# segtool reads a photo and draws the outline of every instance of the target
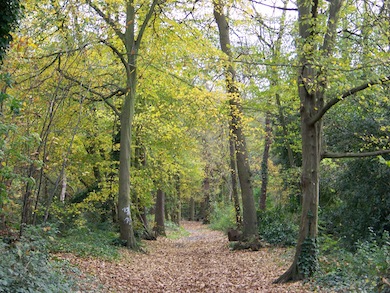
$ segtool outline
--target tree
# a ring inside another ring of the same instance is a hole
[[[232,60],[231,46],[229,32],[229,25],[223,11],[224,7],[221,1],[214,1],[214,16],[218,27],[221,50],[226,54],[228,60],[225,70],[225,76],[227,91],[229,96],[230,112],[231,119],[230,124],[230,135],[233,136],[238,174],[239,182],[240,182],[243,207],[243,238],[247,240],[259,237],[258,236],[258,232],[256,210],[253,193],[252,182],[247,148],[245,138],[243,131],[242,118],[243,113],[240,99],[241,99],[239,91],[236,82],[236,74],[231,62]]]
[[[21,8],[19,0],[5,0],[0,2],[0,9],[1,13],[0,18],[0,63],[3,58],[10,42],[12,41],[12,37],[11,32],[15,27],[18,19],[20,15],[20,10]]]
[[[156,196],[155,215],[155,220],[156,224],[155,229],[157,235],[161,235],[165,236],[165,220],[164,222],[165,216],[165,196],[164,192],[160,189],[158,189],[157,192]]]
[[[325,19],[320,13],[320,1],[312,1],[300,0],[298,4],[298,15],[299,31],[298,50],[299,58],[298,91],[301,106],[300,110],[302,143],[302,163],[301,186],[303,199],[299,234],[293,263],[287,271],[274,282],[284,282],[298,280],[312,275],[318,269],[318,245],[317,241],[318,227],[319,179],[319,168],[321,159],[328,157],[345,157],[371,155],[376,155],[390,152],[390,150],[383,150],[359,154],[342,154],[338,155],[327,153],[323,141],[323,116],[335,105],[349,97],[374,85],[389,82],[390,76],[383,76],[376,79],[351,88],[338,95],[328,90],[330,77],[330,68],[323,65],[325,60],[335,58],[337,30],[339,23],[341,7],[345,4],[343,0],[331,1],[327,6],[327,17],[325,29],[321,29],[324,25]],[[329,98],[325,95],[329,92],[337,97]]]
[[[118,212],[120,231],[120,238],[126,242],[129,248],[134,248],[137,246],[134,235],[131,211],[130,192],[130,174],[131,152],[132,122],[133,122],[136,93],[136,89],[138,81],[137,68],[137,61],[142,40],[145,31],[154,13],[158,1],[154,0],[147,8],[143,19],[138,23],[138,19],[140,11],[136,10],[136,4],[131,0],[125,2],[124,9],[126,17],[125,24],[116,23],[109,13],[109,6],[106,2],[107,13],[91,0],[87,0],[88,5],[95,11],[114,32],[115,36],[121,42],[121,47],[115,46],[113,40],[100,40],[111,48],[114,53],[122,63],[125,75],[126,85],[124,91],[124,99],[120,114],[120,147],[119,170]],[[138,27],[138,33],[135,31]]]

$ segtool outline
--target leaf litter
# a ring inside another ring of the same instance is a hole
[[[300,282],[283,284],[272,284],[272,282],[286,270],[291,263],[291,257],[287,257],[289,249],[281,248],[263,248],[258,251],[230,251],[227,237],[219,231],[213,231],[198,222],[182,222],[182,226],[191,234],[177,239],[159,237],[157,241],[146,241],[147,253],[133,252],[123,248],[119,261],[109,261],[93,258],[80,258],[70,254],[61,256],[77,266],[81,273],[80,278],[87,279],[92,275],[95,281],[85,283],[79,292],[138,292],[142,293],[157,292],[178,293],[191,292],[264,292],[268,293],[279,292],[312,292],[309,288]]]

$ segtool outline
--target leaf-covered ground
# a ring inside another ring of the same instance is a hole
[[[303,283],[292,283],[280,285],[271,284],[275,279],[286,270],[291,260],[286,256],[285,249],[277,248],[264,248],[257,252],[247,251],[230,251],[227,238],[220,232],[210,230],[199,222],[182,222],[183,227],[191,234],[177,239],[160,237],[157,241],[150,241],[146,243],[148,253],[135,253],[123,249],[120,261],[112,262],[94,259],[77,258],[71,255],[63,256],[78,266],[82,274],[82,278],[92,274],[97,281],[88,283],[81,292],[199,292],[311,292],[301,284]]]

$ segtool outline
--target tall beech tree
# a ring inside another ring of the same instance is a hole
[[[332,59],[336,53],[336,40],[341,9],[344,4],[344,0],[336,0],[326,3],[327,7],[326,13],[327,17],[325,29],[323,27],[325,20],[323,20],[324,14],[319,13],[321,9],[320,1],[298,0],[298,7],[299,37],[298,44],[299,67],[298,78],[298,92],[300,100],[300,117],[302,144],[302,165],[301,184],[303,201],[302,206],[299,234],[293,263],[287,271],[274,282],[278,283],[297,280],[311,276],[318,268],[318,250],[317,245],[318,221],[319,185],[319,166],[322,158],[334,158],[368,156],[389,153],[386,149],[358,154],[336,154],[328,153],[323,143],[323,116],[335,105],[351,96],[378,84],[389,82],[390,76],[383,76],[350,88],[340,94],[336,94],[329,89],[329,81],[330,69],[323,63]]]
[[[242,118],[243,113],[240,93],[236,81],[236,73],[232,63],[232,55],[228,21],[224,13],[224,6],[222,1],[217,0],[213,2],[214,8],[214,17],[218,27],[221,50],[226,54],[228,60],[225,69],[225,77],[227,90],[229,98],[230,112],[230,133],[231,139],[234,143],[237,166],[238,176],[240,184],[243,207],[243,217],[242,226],[244,239],[258,238],[258,234],[257,217],[252,184],[248,153],[245,138],[243,131]],[[232,163],[230,167],[234,167]]]
[[[136,4],[134,0],[125,1],[124,6],[124,10],[126,17],[125,23],[117,23],[115,18],[110,15],[109,11],[105,12],[97,3],[91,0],[87,0],[88,5],[95,11],[114,32],[117,39],[119,39],[121,46],[115,46],[113,40],[100,40],[105,44],[111,48],[113,52],[119,59],[123,65],[123,70],[126,82],[126,86],[123,90],[125,94],[123,103],[120,114],[120,147],[119,170],[118,214],[120,230],[120,238],[126,242],[127,247],[135,249],[137,245],[134,235],[131,211],[130,192],[130,171],[131,149],[132,125],[133,120],[136,95],[137,79],[137,61],[140,47],[144,33],[154,13],[158,1],[155,0],[148,4],[143,3],[147,8],[144,15],[140,15],[140,11],[136,8]],[[105,3],[107,11],[109,7],[109,3]],[[119,11],[115,12],[119,17]]]

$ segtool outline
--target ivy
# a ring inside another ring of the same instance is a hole
[[[311,276],[317,271],[318,271],[319,267],[318,257],[319,251],[318,243],[316,238],[306,238],[302,244],[301,251],[301,253],[298,260],[298,267],[300,274],[301,274],[306,278],[310,277]]]

